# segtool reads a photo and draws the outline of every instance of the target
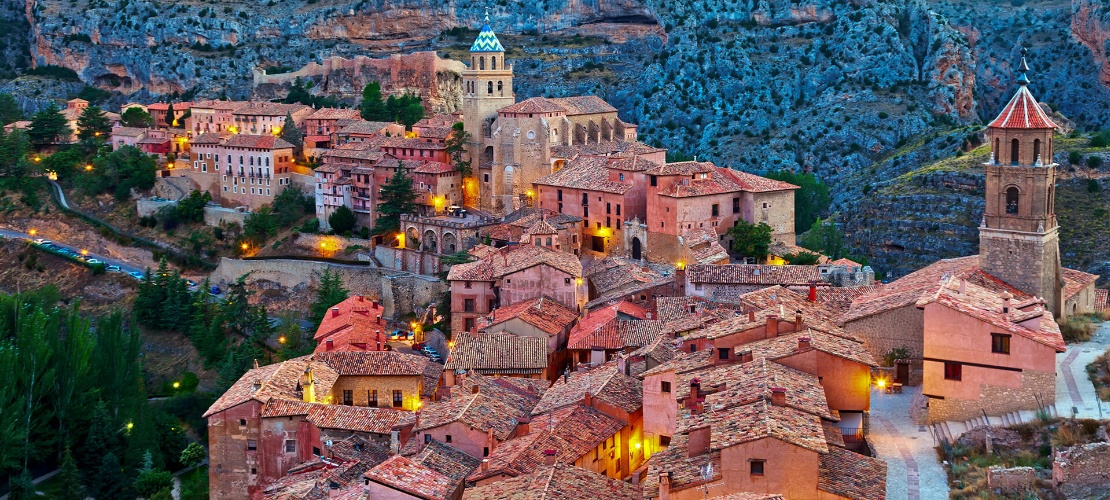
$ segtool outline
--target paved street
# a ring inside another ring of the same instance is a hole
[[[133,272],[144,273],[145,269],[123,261],[106,257],[99,254],[89,253],[87,258],[95,258],[103,262],[107,265],[115,265],[120,266],[122,272],[128,273]],[[7,238],[15,238],[22,239],[30,241],[34,238],[29,234],[18,231],[7,229],[0,229],[0,236]],[[55,240],[49,240],[57,247],[71,250],[78,253],[83,249],[80,248],[67,245],[63,242]]]
[[[1110,321],[1100,324],[1093,338],[1089,342],[1069,345],[1066,352],[1057,354],[1056,406],[1058,414],[1062,417],[1071,416],[1074,407],[1079,418],[1110,419],[1110,404],[1098,402],[1093,385],[1090,381],[1086,372],[1086,366],[1110,347]]]
[[[872,391],[872,397],[870,437],[879,458],[888,463],[887,500],[944,500],[948,498],[947,477],[937,458],[931,433],[925,427],[914,424],[910,417],[910,405],[916,394],[920,393],[920,387],[905,387],[903,394],[890,394],[877,390]]]

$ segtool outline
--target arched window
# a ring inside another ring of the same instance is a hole
[[[1006,191],[1006,214],[1017,214],[1019,205],[1019,193],[1017,187],[1009,187]]]
[[[1033,155],[1033,159],[1034,163],[1040,159],[1041,151],[1041,142],[1039,139],[1035,139],[1034,144]]]
[[[495,55],[494,57],[491,57],[491,70],[496,70],[497,68],[496,59]]]
[[[487,90],[488,94],[493,94],[493,82],[491,81],[487,83]]]
[[[1011,145],[1010,160],[1011,165],[1019,165],[1019,142],[1016,138],[1011,141]]]
[[[503,83],[502,81],[498,81],[497,85],[497,89],[499,93],[503,94]]]
[[[1000,147],[1000,140],[996,138],[994,142],[993,156],[993,160],[997,163],[1001,161],[1000,154],[1001,154]]]
[[[483,56],[479,58],[479,69],[481,70],[485,70],[485,60],[484,56]]]

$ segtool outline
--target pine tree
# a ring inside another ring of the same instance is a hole
[[[170,103],[167,109],[167,113],[164,120],[166,127],[174,127],[175,115],[175,111],[172,103]]]
[[[84,140],[96,140],[100,142],[106,142],[110,139],[111,129],[111,124],[105,112],[97,106],[89,106],[83,110],[81,114],[78,118],[77,125],[78,129],[77,134],[78,138]]]
[[[310,308],[310,320],[318,327],[330,308],[348,298],[350,292],[343,285],[342,277],[337,272],[333,273],[330,268],[319,275],[319,283],[316,290],[316,296]]]
[[[402,167],[398,165],[396,172],[382,189],[378,215],[373,232],[375,235],[396,233],[400,231],[400,215],[414,212],[416,207],[415,201],[417,196],[413,188],[412,182]]]
[[[61,500],[84,500],[86,497],[77,465],[69,448],[67,447],[64,452],[59,474],[62,485],[61,494]]]
[[[8,500],[32,500],[36,498],[36,489],[29,471],[25,467],[19,475],[14,475],[9,480],[9,489]]]
[[[466,151],[466,144],[469,142],[471,135],[465,130],[462,122],[458,122],[452,126],[452,130],[445,142],[446,150],[450,157],[453,165],[460,174],[463,179],[472,176],[471,162],[464,159]]]
[[[149,113],[138,107],[128,107],[121,115],[121,125],[126,127],[147,128],[151,126],[153,122],[153,120]]]
[[[52,101],[50,106],[45,109],[40,111],[33,116],[27,133],[33,144],[38,145],[44,145],[56,143],[61,138],[67,138],[73,132],[69,128],[66,118],[61,113],[58,107]]]
[[[290,113],[287,112],[287,115],[280,133],[279,137],[294,146],[294,150],[299,153],[303,146],[303,139],[304,135],[300,128],[295,123]]]
[[[356,217],[352,210],[344,205],[340,205],[328,218],[328,222],[332,230],[336,234],[345,234],[349,231],[353,230],[357,222]]]
[[[389,114],[382,100],[381,87],[378,81],[373,81],[366,85],[363,90],[362,95],[363,100],[360,106],[360,114],[363,119],[369,121],[392,121],[392,117]]]
[[[88,481],[90,492],[97,500],[123,500],[127,498],[128,484],[120,463],[115,453],[108,452],[102,459],[94,474]]]
[[[0,125],[6,125],[22,119],[23,114],[21,108],[11,94],[5,93],[0,93]]]

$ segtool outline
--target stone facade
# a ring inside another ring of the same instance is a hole
[[[928,422],[953,421],[964,421],[983,416],[983,412],[990,416],[996,416],[1016,411],[1038,410],[1038,403],[1046,405],[1055,403],[1056,377],[1054,372],[1037,372],[1025,371],[1020,374],[1020,386],[1012,387],[989,384],[980,384],[977,399],[964,399],[955,397],[931,398],[928,403]],[[938,363],[925,361],[926,370]],[[937,368],[943,370],[942,364]]]
[[[257,448],[261,435],[261,403],[253,400],[208,417],[208,434],[209,456],[220,457],[219,463],[209,469],[210,498],[214,500],[241,499],[258,490],[260,485],[259,463]],[[250,450],[249,441],[254,441],[255,450]]]
[[[1035,489],[1037,483],[1036,472],[1034,468],[1030,467],[1021,467],[1005,468],[997,466],[991,466],[988,471],[987,481],[989,489],[1008,495],[1019,494],[1032,491]]]
[[[910,363],[908,385],[920,385],[922,378],[922,359],[924,348],[924,313],[913,304],[909,304],[858,319],[844,324],[843,328],[850,333],[864,340],[865,345],[875,360],[880,361],[895,348],[904,348],[908,350]]]
[[[1102,442],[1059,449],[1055,450],[1052,473],[1053,483],[1057,491],[1068,498],[1079,498],[1102,499],[1110,498],[1106,488],[1110,481],[1110,443]]]

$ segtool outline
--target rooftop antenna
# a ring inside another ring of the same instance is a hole
[[[1027,75],[1029,68],[1026,59],[1027,49],[1023,47],[1020,51],[1022,57],[1020,65],[1018,69],[1020,73],[1019,74],[1017,79],[1017,83],[1023,86],[1028,85],[1030,81]]]

